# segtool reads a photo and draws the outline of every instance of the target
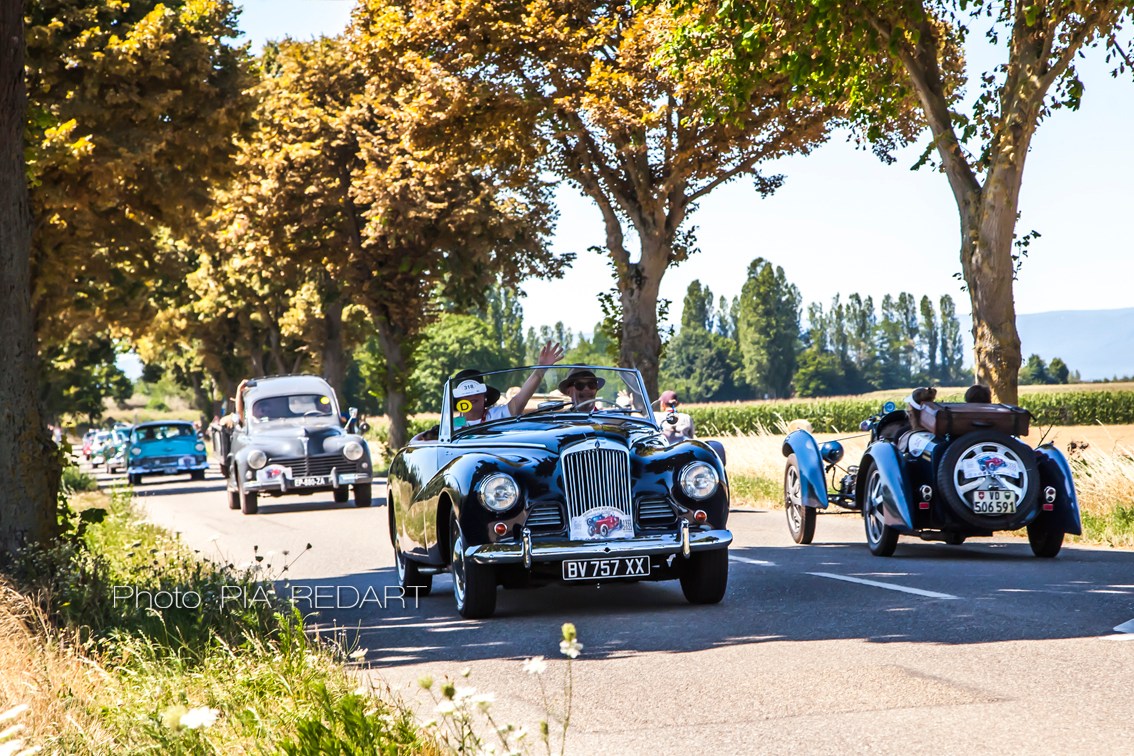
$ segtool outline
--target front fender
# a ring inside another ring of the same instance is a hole
[[[787,457],[794,452],[797,461],[800,477],[802,502],[804,506],[816,508],[827,508],[829,504],[822,460],[817,442],[811,434],[803,430],[795,430],[787,436],[782,447],[783,456]]]
[[[882,489],[883,509],[885,524],[906,532],[914,530],[912,511],[908,492],[910,488],[905,469],[897,449],[893,444],[883,442],[873,444],[867,451],[861,464],[864,470],[867,466],[867,459],[872,468],[877,469],[881,479]],[[869,493],[870,475],[865,480],[860,476],[858,480],[856,497],[860,506],[864,503],[865,498]]]
[[[1046,444],[1035,449],[1036,458],[1042,486],[1052,486],[1056,491],[1056,498],[1050,514],[1066,534],[1082,535],[1081,517],[1070,466],[1064,455],[1051,444]]]

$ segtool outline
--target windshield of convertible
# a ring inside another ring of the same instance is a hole
[[[449,407],[446,419],[453,434],[459,434],[481,424],[525,417],[601,416],[605,421],[629,418],[652,421],[654,417],[637,371],[595,366],[557,365],[540,372],[539,368],[524,368],[473,374],[464,370],[447,383]]]
[[[338,417],[333,403],[330,397],[320,394],[297,394],[282,396],[270,396],[254,399],[251,405],[249,423],[251,428],[268,427],[280,424],[294,424],[297,420],[309,425],[327,425],[338,424]]]

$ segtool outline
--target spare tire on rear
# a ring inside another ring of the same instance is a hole
[[[1036,508],[1039,496],[1040,482],[1034,450],[1018,440],[999,431],[983,430],[962,435],[951,442],[944,453],[936,474],[937,491],[955,515],[965,523],[982,530],[1012,530],[1023,526]],[[1016,512],[1001,514],[977,514],[968,494],[980,490],[990,490],[990,484],[1016,492]]]

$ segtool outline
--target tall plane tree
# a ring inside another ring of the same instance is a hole
[[[726,43],[730,49],[718,81],[741,96],[748,88],[749,70],[772,59],[799,84],[800,92],[848,107],[852,123],[884,150],[903,139],[888,129],[884,122],[913,99],[932,138],[922,162],[935,161],[949,182],[960,217],[960,265],[972,305],[976,379],[991,386],[999,401],[1015,402],[1021,358],[1013,298],[1014,242],[1023,172],[1031,141],[1039,124],[1056,108],[1078,109],[1084,90],[1074,63],[1085,48],[1103,46],[1118,75],[1131,67],[1129,35],[1119,39],[1134,7],[1130,0],[1045,0],[1005,2],[974,0],[905,0],[883,3],[860,0],[837,2],[744,0],[703,4],[696,0],[679,0],[677,7],[707,9],[686,28],[686,50]],[[974,80],[979,93],[969,107],[962,100],[964,78],[956,55],[975,25],[988,26],[987,40],[1004,48],[1005,61]],[[783,28],[799,33],[790,40],[797,54],[781,55]]]
[[[605,251],[613,263],[620,301],[620,364],[640,368],[650,393],[657,394],[661,339],[658,330],[659,289],[665,272],[695,251],[695,237],[686,222],[697,202],[730,180],[748,177],[763,195],[775,190],[782,178],[759,173],[762,162],[809,149],[824,139],[831,111],[805,98],[792,98],[789,77],[763,69],[752,78],[741,101],[726,114],[715,112],[705,96],[712,84],[709,66],[689,65],[676,74],[657,53],[675,25],[668,10],[625,1],[541,0],[484,4],[483,0],[410,0],[407,33],[427,40],[437,59],[457,76],[513,93],[523,110],[535,110],[541,128],[535,133],[547,143],[548,168],[577,187],[599,207],[605,228]]]
[[[18,547],[30,541],[43,541],[54,535],[56,524],[54,504],[60,477],[58,461],[38,403],[34,323],[30,301],[32,221],[29,204],[24,147],[27,105],[24,69],[23,4],[20,0],[0,0],[0,185],[0,320],[4,325],[0,330],[0,431],[0,479],[4,486],[0,499],[0,560],[13,553]]]

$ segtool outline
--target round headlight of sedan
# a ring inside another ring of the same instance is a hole
[[[267,455],[262,450],[254,449],[247,454],[247,460],[248,466],[252,469],[261,469],[267,464]]]
[[[135,456],[141,455],[142,451],[143,450],[139,447],[132,447],[131,450],[131,454]]]
[[[355,461],[359,460],[364,455],[364,450],[361,444],[355,441],[350,441],[343,446],[343,454],[348,460]]]
[[[203,442],[197,442],[195,446],[196,451],[202,452],[205,451],[205,446]]]
[[[679,477],[680,486],[685,495],[695,500],[702,500],[708,498],[716,491],[719,484],[719,478],[715,469],[710,465],[704,462],[697,461],[686,466],[682,471]]]
[[[487,476],[478,487],[478,492],[482,503],[489,509],[495,512],[502,512],[512,507],[517,501],[519,497],[519,490],[517,484],[511,476],[501,473],[497,473]]]

